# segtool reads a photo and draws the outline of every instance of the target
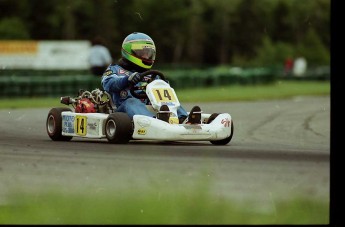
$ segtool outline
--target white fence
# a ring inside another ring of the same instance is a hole
[[[0,41],[0,69],[72,69],[80,70],[89,68],[88,57],[91,45],[90,41],[14,41]]]

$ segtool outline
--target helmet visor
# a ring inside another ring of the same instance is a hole
[[[134,56],[146,61],[154,61],[155,59],[156,53],[154,45],[144,43],[146,44],[132,44],[132,52]]]

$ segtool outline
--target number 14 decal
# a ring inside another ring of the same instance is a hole
[[[156,99],[157,100],[161,102],[175,102],[176,100],[174,93],[171,89],[153,89],[153,92]]]
[[[86,135],[87,131],[87,120],[86,116],[76,116],[75,127],[76,134],[83,136]]]

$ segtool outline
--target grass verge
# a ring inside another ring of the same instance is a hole
[[[326,81],[278,81],[277,83],[264,85],[248,86],[232,85],[234,86],[226,86],[215,88],[198,88],[190,90],[179,90],[175,89],[178,95],[181,102],[204,102],[227,101],[253,101],[258,100],[281,99],[290,98],[296,96],[301,96],[310,95],[315,96],[326,95],[330,95],[330,82]]]
[[[4,205],[0,206],[0,223],[5,224],[329,224],[329,208],[326,202],[317,201],[304,198],[297,198],[286,201],[282,201],[274,203],[274,209],[268,212],[260,212],[249,208],[253,205],[249,203],[240,204],[226,199],[216,199],[201,191],[169,193],[164,192],[159,194],[146,191],[137,190],[136,193],[132,192],[115,192],[110,194],[84,195],[80,194],[74,195],[56,192],[47,192],[40,194],[13,194],[10,200],[10,205]]]

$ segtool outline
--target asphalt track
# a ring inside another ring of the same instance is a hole
[[[216,198],[228,198],[241,202],[248,202],[254,207],[272,210],[276,201],[299,196],[304,196],[329,201],[330,175],[330,97],[296,97],[292,99],[268,101],[217,103],[197,103],[205,113],[228,112],[233,117],[235,130],[232,141],[227,146],[215,146],[208,142],[169,142],[133,141],[125,145],[115,145],[107,143],[106,139],[90,139],[74,138],[69,142],[52,142],[46,132],[45,125],[46,117],[50,108],[34,109],[0,109],[0,205],[6,203],[8,195],[13,191],[22,190],[28,192],[39,193],[49,189],[57,189],[65,193],[89,193],[116,192],[123,190],[146,189],[159,194],[164,187],[172,193],[176,189],[188,188],[194,185],[207,186]],[[190,109],[193,104],[187,103],[184,108]],[[198,184],[206,181],[208,185]]]

